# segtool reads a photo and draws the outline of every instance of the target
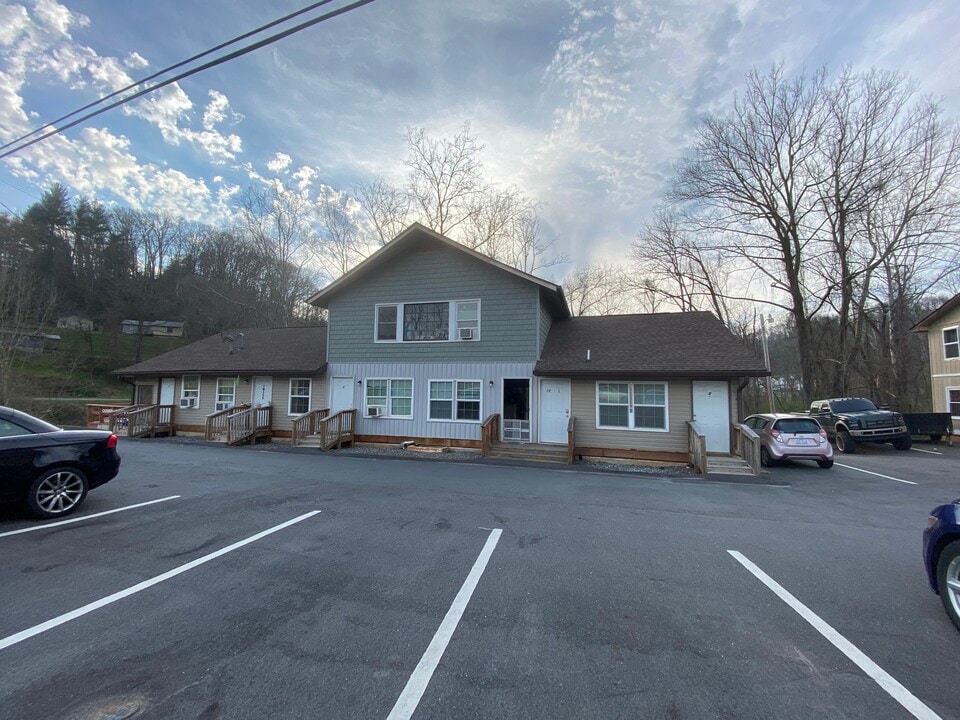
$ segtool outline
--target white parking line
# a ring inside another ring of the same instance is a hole
[[[194,560],[171,570],[98,600],[7,637],[0,639],[0,650],[11,646],[129,596],[135,594],[249,544],[322,512],[317,510],[302,515]]]
[[[825,638],[845,655],[917,719],[921,720],[941,720],[939,716],[878,665],[756,565],[738,551],[728,550],[729,554],[805,620]]]
[[[882,474],[848,465],[835,462],[834,464],[838,466],[864,473],[906,484],[917,485],[918,483]]]
[[[490,534],[475,563],[425,652],[386,720],[408,720],[413,714],[457,626],[495,548],[502,533],[502,529],[493,529]]]
[[[65,520],[39,525],[32,526],[8,532],[0,533],[0,538],[24,533],[42,530],[53,527],[84,521],[89,519],[147,506],[180,498],[179,494],[167,497],[122,507],[93,514],[75,517]]]
[[[940,455],[944,454],[943,453],[935,451],[927,450],[913,447],[911,450],[917,452],[929,454]]]

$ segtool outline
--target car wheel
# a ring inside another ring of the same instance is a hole
[[[850,435],[848,431],[844,430],[837,431],[836,440],[836,446],[839,451],[848,454],[856,453],[856,442]]]
[[[955,626],[960,630],[960,539],[949,544],[941,551],[937,567],[937,581],[940,597],[948,616]]]
[[[86,476],[79,469],[68,467],[58,467],[41,474],[31,485],[27,498],[27,504],[30,511],[35,515],[42,518],[56,518],[70,514],[83,502],[88,490],[88,482]]]
[[[760,450],[760,459],[762,467],[770,467],[775,466],[776,462],[769,452],[765,446],[761,445]]]
[[[824,469],[828,469],[833,467],[834,463],[833,459],[829,459],[825,460],[816,460],[819,467]]]
[[[912,445],[912,438],[908,436],[908,437],[896,440],[892,443],[895,449],[899,451],[906,451],[911,449]]]

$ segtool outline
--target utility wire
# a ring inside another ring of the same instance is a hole
[[[22,136],[0,146],[0,151],[13,146],[46,129],[54,126],[78,114],[94,107],[110,99],[142,85],[158,77],[213,53],[317,8],[334,0],[320,0],[299,10],[238,36],[196,55],[163,69],[100,98],[74,111],[34,129]]]
[[[175,82],[242,56],[313,26],[371,3],[376,0],[357,0],[350,4],[324,14],[252,44],[246,46],[199,66],[152,85],[106,106],[85,115],[71,122],[36,137],[0,154],[0,159],[10,156],[30,146],[82,123],[87,120]]]

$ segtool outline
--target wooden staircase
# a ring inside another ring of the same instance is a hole
[[[294,420],[291,443],[295,446],[315,448],[325,451],[353,443],[356,418],[356,409],[344,410],[331,415],[328,409],[319,409],[307,413]]]
[[[532,443],[498,443],[489,448],[486,457],[514,460],[548,463],[568,464],[568,447],[561,445],[552,445]]]
[[[755,476],[754,468],[742,458],[734,455],[716,454],[708,454],[706,460],[706,475],[715,475]]]

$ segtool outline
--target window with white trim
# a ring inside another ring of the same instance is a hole
[[[469,301],[457,301],[456,306],[456,339],[461,340],[479,340],[479,306],[480,304],[478,300],[471,300]]]
[[[953,418],[960,418],[960,388],[947,388],[947,404],[948,410]]]
[[[429,409],[428,416],[430,420],[447,420],[467,422],[479,422],[481,418],[482,381],[446,380],[430,380],[429,385]]]
[[[216,399],[215,410],[219,411],[235,407],[236,391],[236,378],[218,378],[216,388]]]
[[[668,429],[667,390],[666,383],[648,382],[597,382],[597,428],[664,431]]]
[[[403,303],[403,342],[418,341],[436,341],[449,339],[450,311],[450,302],[433,302],[429,303]]]
[[[375,306],[375,342],[439,342],[480,340],[481,300],[457,300],[428,302],[379,304]]]
[[[181,405],[185,404],[191,407],[199,407],[200,393],[200,376],[196,375],[194,376],[183,376],[181,384]]]
[[[388,417],[408,419],[413,417],[412,405],[413,389],[413,379],[367,378],[365,382],[365,415],[369,415],[369,408],[375,407],[379,409],[379,415]]]
[[[309,412],[310,406],[312,386],[312,380],[309,378],[291,378],[288,405],[288,415],[293,416],[298,416]]]
[[[378,305],[376,309],[376,341],[397,341],[397,329],[398,309],[398,305]]]
[[[943,330],[944,355],[945,359],[956,359],[960,358],[960,328],[948,328]]]

